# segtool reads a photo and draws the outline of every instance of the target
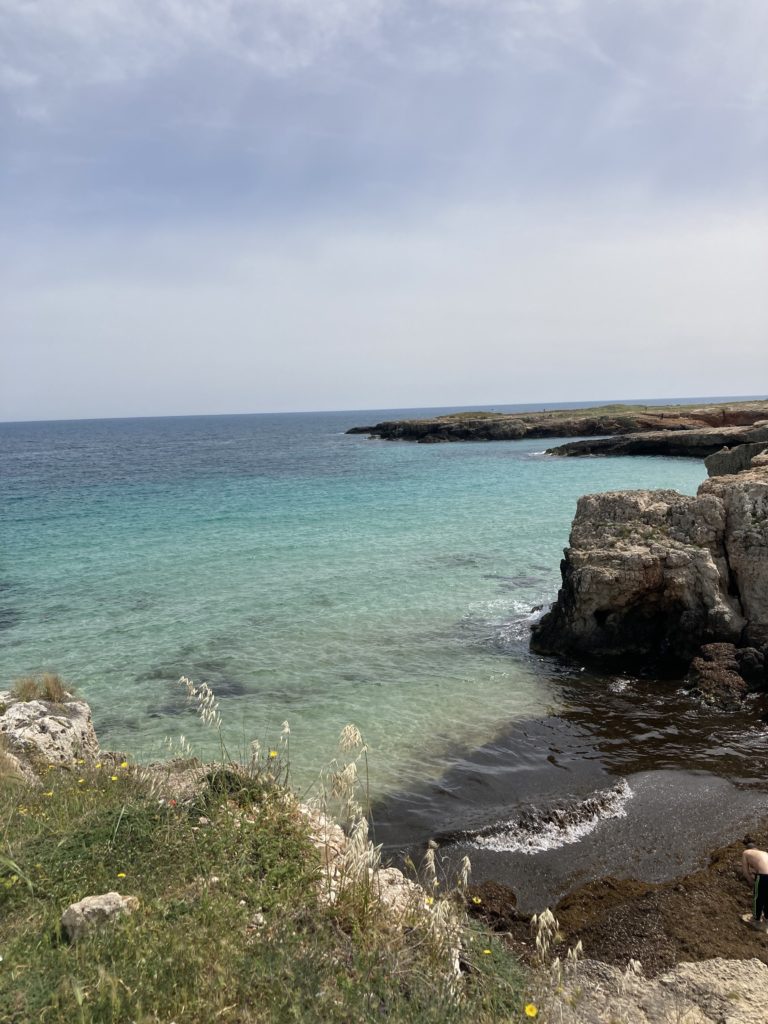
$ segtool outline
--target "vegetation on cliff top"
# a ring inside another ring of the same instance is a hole
[[[375,425],[351,427],[347,433],[366,433],[386,439],[411,440],[421,442],[481,440],[512,440],[528,437],[600,436],[670,430],[677,432],[711,427],[746,426],[768,418],[768,399],[717,403],[696,403],[681,405],[647,405],[616,403],[580,408],[533,409],[515,412],[488,410],[470,410],[427,417],[385,421]]]
[[[423,927],[395,928],[381,906],[367,897],[366,885],[351,887],[332,903],[322,898],[320,861],[294,797],[276,781],[277,764],[252,776],[230,771],[212,771],[190,801],[161,796],[151,774],[123,760],[48,770],[39,789],[21,785],[6,774],[0,783],[0,1022],[22,1024],[34,1020],[88,1024],[115,1022],[205,1024],[212,1022],[323,1021],[483,1022],[525,1020],[523,972],[498,939],[472,925],[462,936],[464,972],[458,993],[436,960],[439,952]],[[71,945],[64,940],[60,925],[62,910],[85,896],[112,890],[139,897],[139,910]]]

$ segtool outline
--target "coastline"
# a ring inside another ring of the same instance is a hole
[[[631,959],[641,962],[645,976],[651,979],[680,963],[706,961],[719,957],[732,960],[758,960],[768,965],[768,936],[746,926],[740,916],[750,910],[752,894],[739,869],[745,833],[759,845],[768,846],[768,814],[754,821],[749,831],[709,850],[705,866],[660,883],[650,883],[627,877],[604,876],[575,889],[553,907],[568,946],[581,941],[588,958],[625,969]],[[512,890],[492,881],[475,887],[482,904],[477,904],[476,915],[491,927],[508,935],[512,947],[523,960],[530,962],[535,952],[530,937],[529,916],[518,911]]]
[[[508,952],[534,967],[535,947],[531,932],[531,913],[550,905],[559,923],[563,947],[581,943],[588,959],[625,969],[629,961],[640,961],[645,977],[651,980],[679,963],[719,959],[768,961],[768,940],[764,934],[747,929],[739,917],[749,905],[750,891],[738,872],[741,844],[733,833],[726,842],[713,845],[694,869],[682,864],[661,881],[636,878],[628,859],[621,874],[608,873],[573,886],[560,899],[522,906],[513,885],[483,875],[476,860],[473,878],[464,902],[465,909],[501,938]],[[93,768],[107,781],[119,782],[134,770],[124,755],[99,751],[87,704],[81,701],[58,703],[15,703],[4,694],[2,715],[15,711],[10,729],[8,719],[2,723],[11,751],[24,758],[35,773],[22,784],[38,792],[46,785],[57,790],[56,772],[73,781],[88,781]],[[207,776],[204,764],[170,762],[149,768],[149,776],[157,778],[164,799],[172,805],[196,798],[202,778]],[[746,811],[741,836],[747,831],[757,843],[768,843],[768,816],[763,788],[754,794],[762,812]],[[339,828],[320,822],[320,846],[332,843],[336,858],[346,843]],[[382,878],[392,896],[410,886],[394,868],[382,867]],[[460,849],[451,863],[443,858],[444,845],[438,855],[439,878],[454,876]],[[660,821],[660,833],[670,829],[669,803],[663,793],[659,809],[666,808],[666,817]],[[711,813],[723,795],[716,793],[710,808],[692,807],[699,815]],[[649,792],[659,792],[658,779],[650,779]],[[674,860],[675,850],[668,849],[665,856]]]
[[[347,434],[365,434],[373,438],[408,441],[424,444],[476,441],[506,441],[526,438],[603,437],[624,437],[655,432],[682,438],[677,446],[670,445],[666,455],[690,455],[708,454],[726,442],[718,439],[720,433],[752,427],[756,423],[768,419],[768,399],[664,406],[616,404],[592,407],[504,413],[489,411],[471,411],[413,419],[390,420],[371,425],[349,427]],[[709,447],[702,441],[691,449],[684,443],[685,434],[705,434],[712,431]],[[628,445],[620,454],[656,454],[652,447],[643,452],[640,445]],[[589,443],[584,441],[585,451],[568,451],[563,454],[590,454]]]
[[[610,842],[615,833],[614,822],[632,822],[636,809],[645,806],[645,821],[655,814],[664,826],[670,804],[643,805],[637,782],[642,782],[649,793],[658,792],[658,761],[665,756],[672,728],[678,729],[677,747],[685,752],[690,762],[686,768],[679,764],[674,786],[681,799],[678,804],[691,818],[694,825],[697,815],[705,814],[708,821],[716,819],[719,806],[727,806],[730,814],[733,809],[735,793],[748,794],[755,802],[754,806],[747,799],[739,812],[739,821],[744,822],[743,831],[759,820],[758,805],[764,806],[765,794],[747,784],[724,786],[711,794],[712,801],[695,804],[682,784],[684,772],[689,772],[691,782],[700,782],[702,766],[696,764],[692,745],[684,740],[687,734],[680,724],[690,712],[699,728],[708,721],[709,710],[696,706],[692,697],[681,697],[675,706],[675,696],[666,690],[659,694],[659,705],[649,712],[649,703],[653,682],[614,677],[592,676],[589,671],[580,673],[577,665],[565,685],[583,694],[592,686],[591,706],[572,709],[561,718],[572,729],[576,747],[588,734],[591,751],[582,750],[573,753],[571,764],[580,757],[582,766],[570,776],[572,784],[563,787],[563,770],[568,759],[567,744],[563,744],[563,733],[556,734],[547,746],[537,732],[546,719],[517,724],[518,730],[526,730],[528,737],[528,746],[518,741],[515,745],[516,761],[511,761],[509,778],[500,773],[494,780],[498,791],[487,806],[479,799],[480,783],[484,777],[482,765],[473,759],[472,751],[465,759],[464,772],[468,783],[464,805],[473,806],[485,814],[489,806],[496,808],[485,821],[477,820],[476,828],[485,827],[510,810],[509,794],[504,792],[505,782],[514,777],[527,779],[529,793],[540,799],[547,795],[547,785],[541,785],[545,775],[534,770],[538,764],[551,776],[550,796],[565,792],[577,805],[609,790],[616,782],[626,779],[634,794],[630,814],[607,819],[608,827],[599,833],[600,821],[592,835],[594,841]],[[663,832],[660,838],[653,836],[653,842],[667,858],[667,867],[674,875],[673,880],[629,877],[616,881],[610,873],[596,873],[584,859],[575,865],[582,874],[582,882],[577,878],[568,879],[566,895],[557,885],[558,872],[551,866],[558,857],[576,863],[589,848],[589,844],[564,846],[562,854],[543,851],[538,863],[544,866],[540,872],[539,895],[529,895],[519,900],[516,921],[521,933],[527,934],[527,915],[531,909],[541,909],[546,901],[556,903],[557,912],[563,914],[563,927],[571,929],[574,940],[582,937],[589,954],[596,956],[601,948],[628,951],[632,947],[612,944],[608,925],[618,915],[627,914],[625,921],[631,921],[634,915],[645,913],[649,920],[663,921],[667,905],[657,893],[668,894],[674,905],[674,895],[687,878],[705,872],[700,884],[691,885],[701,896],[701,913],[705,912],[708,868],[682,861],[674,862],[677,854],[665,852]],[[477,867],[476,892],[487,894],[479,897],[487,910],[491,893],[497,893],[499,906],[503,905],[502,894],[513,909],[516,899],[505,889],[505,878],[496,869],[492,855],[481,853],[475,857]],[[622,737],[619,707],[623,704],[634,708],[635,717],[625,715],[627,723],[632,719],[632,733],[637,739],[637,749],[629,753],[625,743],[626,758],[637,759],[631,770],[625,765],[620,771],[616,767],[616,753]],[[721,856],[723,836],[707,835],[691,853],[694,861]],[[435,782],[435,792],[440,785],[446,793],[442,804],[432,796],[433,811],[437,813],[457,800],[457,791],[452,781],[441,778]],[[632,846],[644,829],[632,826],[627,841],[625,864],[632,864]],[[652,963],[654,944],[653,932],[649,931],[643,939],[647,946],[645,957]],[[729,915],[737,894],[729,889],[729,903],[723,902],[723,913]],[[447,836],[441,836],[443,850],[453,842],[450,828]],[[655,774],[643,762],[644,757],[655,762]],[[514,891],[514,867],[506,878]],[[548,659],[546,672],[560,672]],[[727,839],[736,836],[736,824],[723,825],[733,829]],[[614,685],[618,687],[607,698],[605,687]],[[599,729],[612,714],[611,728]],[[723,717],[718,721],[735,723],[739,718]],[[658,970],[663,970],[668,961],[658,960]],[[508,653],[508,647],[499,646],[499,652]],[[498,743],[490,744],[502,756]],[[483,858],[488,867],[483,878]],[[534,824],[542,822],[543,818],[535,816]],[[701,949],[699,958],[705,958],[706,950]],[[670,731],[666,732],[663,719],[669,724]],[[675,946],[675,956],[684,948]],[[605,910],[603,917],[597,913],[601,908]],[[440,562],[438,571],[445,572]],[[421,461],[421,453],[413,453]],[[534,810],[542,810],[537,802]],[[551,870],[544,870],[548,862]],[[634,958],[644,959],[639,953]]]

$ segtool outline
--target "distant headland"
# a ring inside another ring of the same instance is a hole
[[[370,426],[353,426],[346,433],[365,434],[375,438],[426,443],[514,440],[529,438],[607,438],[607,441],[568,445],[550,450],[550,454],[660,454],[705,457],[727,446],[750,442],[749,431],[762,421],[768,425],[768,399],[706,404],[655,406],[616,404],[587,408],[498,413],[490,411],[462,412],[428,418],[385,421]]]

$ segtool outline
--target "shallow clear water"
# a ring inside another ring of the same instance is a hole
[[[557,710],[560,689],[526,649],[530,607],[553,599],[559,580],[559,564],[578,496],[588,491],[667,486],[692,494],[706,473],[701,462],[678,459],[553,459],[539,455],[547,441],[433,445],[381,442],[342,433],[350,426],[398,414],[373,412],[0,424],[0,688],[24,673],[56,669],[91,702],[102,745],[148,757],[161,752],[163,736],[185,734],[203,749],[210,740],[187,709],[176,681],[181,674],[210,683],[220,697],[227,744],[241,751],[254,736],[272,743],[284,718],[290,720],[293,770],[305,781],[334,754],[338,731],[350,720],[358,724],[370,745],[373,789],[380,794],[441,773],[458,749],[486,743],[515,721]]]

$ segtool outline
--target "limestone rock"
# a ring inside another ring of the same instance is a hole
[[[700,426],[682,429],[667,428],[628,433],[571,442],[547,450],[548,454],[560,456],[609,455],[654,455],[692,457],[707,459],[721,454],[723,448],[732,449],[736,446],[757,445],[753,455],[768,446],[768,422],[761,420],[748,425]]]
[[[61,919],[62,931],[69,941],[74,943],[95,929],[110,923],[123,915],[130,914],[138,908],[139,902],[135,896],[125,896],[113,891],[100,895],[86,897],[78,902],[70,905],[64,912]]]
[[[768,967],[760,960],[727,960],[720,958],[696,963],[682,963],[657,979],[647,979],[632,970],[624,971],[600,962],[585,960],[580,963],[575,973],[566,978],[560,992],[552,996],[545,1010],[549,1019],[566,1024],[613,1024],[617,1021],[627,1024],[742,1024],[768,1021]]]
[[[17,782],[35,786],[39,784],[39,780],[28,764],[15,755],[4,749],[0,748],[0,781],[13,780]]]
[[[409,879],[398,869],[394,867],[385,867],[371,872],[371,877],[375,892],[379,900],[391,913],[397,919],[401,919],[418,904],[423,904],[426,898],[424,891],[420,885]]]
[[[445,441],[509,440],[527,437],[604,437],[608,435],[624,435],[655,432],[671,441],[673,449],[681,435],[709,430],[726,431],[721,440],[709,438],[700,444],[700,456],[716,451],[723,445],[740,443],[741,434],[729,433],[729,428],[750,427],[768,416],[768,401],[709,404],[698,408],[666,406],[616,406],[504,413],[488,411],[454,413],[426,419],[387,421],[373,425],[352,427],[346,432],[352,434],[365,433],[384,439],[431,443]]]
[[[726,521],[723,503],[710,493],[691,498],[670,490],[613,492],[580,498],[568,548],[561,566],[563,584],[556,603],[533,629],[532,645],[536,651],[602,658],[672,661],[687,664],[703,644],[716,641],[738,642],[745,624],[738,599],[729,592],[729,568],[724,544]]]
[[[723,505],[727,525],[724,539],[733,588],[738,592],[744,615],[747,621],[744,639],[748,644],[759,647],[768,643],[768,466],[759,465],[736,475],[714,477],[704,482],[699,489],[701,497],[714,497]]]
[[[570,539],[561,567],[563,583],[554,607],[533,627],[532,644],[535,650],[589,658],[632,659],[677,665],[688,664],[703,645],[722,642],[756,648],[747,672],[757,677],[761,650],[768,644],[768,460],[760,456],[746,472],[707,479],[693,498],[673,491],[627,491],[585,496],[579,500]]]
[[[739,473],[752,467],[754,457],[762,455],[768,448],[768,444],[764,441],[740,444],[730,448],[726,447],[705,458],[704,462],[710,477]]]
[[[45,765],[67,766],[82,758],[88,760],[96,758],[99,752],[98,741],[94,729],[89,705],[83,700],[71,700],[59,703],[38,700],[26,701],[13,700],[6,693],[0,708],[4,709],[0,715],[0,730],[11,754],[33,769]]]

